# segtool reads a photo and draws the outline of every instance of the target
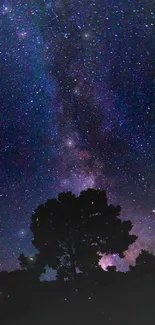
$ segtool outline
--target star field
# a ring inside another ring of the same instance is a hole
[[[119,269],[126,269],[129,263],[133,263],[142,248],[155,252],[155,101],[155,66],[154,57],[155,35],[155,1],[139,1],[90,0],[18,1],[2,1],[0,9],[0,97],[1,117],[0,121],[1,139],[1,156],[0,169],[1,185],[0,196],[1,202],[0,225],[0,270],[11,270],[19,267],[17,259],[21,251],[30,256],[35,252],[31,243],[32,235],[29,230],[31,213],[35,207],[62,191],[71,190],[78,195],[80,191],[89,187],[106,188],[109,202],[122,205],[121,217],[133,221],[133,230],[139,237],[138,241],[130,247],[123,262],[116,256],[102,257],[102,267],[116,263]]]

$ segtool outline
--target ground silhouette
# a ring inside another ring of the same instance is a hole
[[[62,283],[59,280],[52,283],[40,283],[40,287],[38,286],[24,292],[23,296],[18,296],[8,299],[6,304],[1,305],[1,321],[3,325],[26,325],[30,324],[39,325],[62,324],[62,322],[69,324],[92,324],[113,324],[126,325],[146,324],[153,325],[155,314],[154,307],[155,277],[155,273],[144,275],[140,277],[129,277],[129,272],[126,275],[119,272],[106,272],[102,271],[102,276],[98,274],[90,274],[86,276],[80,274],[78,279]]]

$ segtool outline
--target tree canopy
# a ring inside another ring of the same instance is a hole
[[[42,266],[48,265],[57,271],[59,278],[65,278],[72,279],[76,277],[77,268],[86,274],[90,268],[98,266],[99,256],[97,253],[104,253],[109,254],[117,253],[120,257],[124,257],[123,252],[127,250],[129,245],[133,243],[138,238],[134,235],[129,234],[132,228],[132,221],[123,221],[118,218],[122,207],[118,206],[108,205],[106,193],[104,190],[89,189],[85,191],[82,191],[77,198],[72,192],[60,193],[57,199],[50,199],[44,204],[37,207],[32,216],[31,230],[33,233],[34,238],[32,242],[39,252],[37,259]],[[28,260],[22,255],[22,261],[26,264]]]

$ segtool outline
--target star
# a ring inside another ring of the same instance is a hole
[[[28,232],[24,229],[20,229],[17,234],[20,239],[24,239],[26,237],[27,233]]]
[[[22,32],[18,32],[18,36],[20,40],[22,40],[26,38],[28,34],[27,33],[26,31],[20,31]]]
[[[75,143],[73,139],[70,138],[66,140],[66,146],[70,148],[74,147],[75,145]]]
[[[3,5],[2,8],[2,13],[3,15],[8,14],[12,11],[12,8],[8,5]]]

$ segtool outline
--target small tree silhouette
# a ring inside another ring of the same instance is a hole
[[[41,258],[40,254],[37,254],[33,256],[27,257],[22,253],[21,253],[18,259],[22,268],[23,268],[28,272],[26,272],[28,277],[30,281],[35,281],[39,278],[42,273],[45,273],[45,264],[43,260]]]
[[[76,267],[86,274],[90,268],[98,265],[99,257],[97,253],[116,253],[123,257],[123,252],[129,248],[127,247],[138,238],[134,235],[130,235],[129,232],[132,228],[132,223],[129,221],[121,221],[118,217],[121,210],[121,206],[108,205],[107,201],[106,192],[102,190],[89,189],[81,192],[79,198],[70,192],[62,193],[58,194],[58,199],[50,199],[44,204],[39,206],[34,212],[32,216],[31,230],[34,236],[32,243],[39,251],[37,258],[38,262],[43,266],[47,265],[57,270],[59,279],[73,279],[76,275]],[[28,264],[28,259],[22,255],[22,264]]]

